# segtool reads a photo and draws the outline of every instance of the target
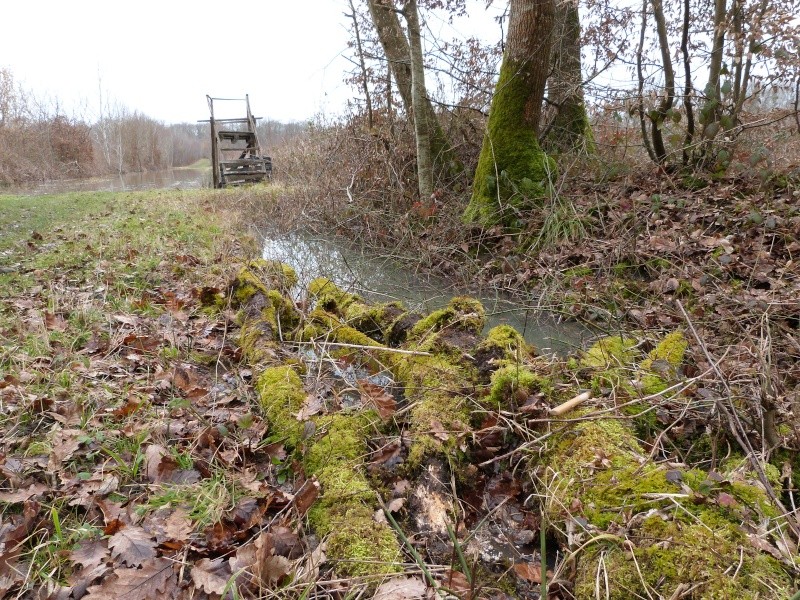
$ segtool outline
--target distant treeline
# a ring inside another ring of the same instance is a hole
[[[68,116],[56,102],[43,103],[16,84],[9,70],[0,68],[0,185],[26,182],[156,170],[189,165],[200,159],[210,157],[210,136],[208,123],[186,123],[167,125],[143,114],[120,106],[103,105],[100,116],[89,122],[83,117]],[[305,124],[262,121],[259,125],[259,137],[266,150],[305,130]]]

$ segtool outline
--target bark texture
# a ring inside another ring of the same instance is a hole
[[[412,89],[412,104],[415,116],[414,121],[417,161],[417,175],[420,199],[427,202],[433,194],[433,162],[432,157],[431,134],[435,118],[427,109],[430,105],[425,84],[424,69],[418,9],[416,0],[410,0],[405,3],[404,12],[408,25],[411,59]]]
[[[545,150],[552,152],[566,152],[578,150],[594,153],[595,147],[591,129],[584,101],[581,65],[580,26],[577,0],[560,0],[556,2],[553,50],[551,54],[551,74],[549,78],[549,98],[557,108],[555,116],[550,124],[544,142]]]
[[[548,72],[555,7],[553,0],[511,0],[509,26],[501,71],[493,99],[486,133],[473,184],[473,194],[465,214],[465,220],[487,226],[498,224],[513,226],[519,224],[519,209],[533,207],[546,192],[549,180],[554,171],[554,163],[539,146],[538,135],[545,84]]]
[[[386,0],[367,0],[371,18],[376,30],[382,48],[397,86],[406,114],[412,119],[416,119],[416,115],[420,114],[427,127],[432,160],[433,177],[448,179],[460,171],[461,167],[454,158],[454,154],[441,126],[428,96],[418,99],[418,107],[414,107],[411,45],[392,3]]]

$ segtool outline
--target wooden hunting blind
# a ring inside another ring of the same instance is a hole
[[[214,189],[267,180],[272,176],[272,159],[264,155],[257,135],[256,124],[259,118],[252,115],[249,102],[249,94],[242,98],[213,98],[207,95],[210,114],[210,124],[213,182]],[[215,118],[214,102],[244,102],[246,107],[246,116],[242,118]]]

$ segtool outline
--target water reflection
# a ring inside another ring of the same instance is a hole
[[[211,173],[209,169],[178,168],[158,171],[139,173],[130,173],[113,176],[82,179],[57,180],[25,185],[7,191],[10,193],[32,195],[40,195],[87,191],[106,191],[113,192],[158,189],[187,189],[205,187],[211,187]]]
[[[509,324],[524,334],[525,339],[541,350],[564,353],[582,345],[591,333],[578,323],[559,322],[553,314],[518,301],[512,301],[495,292],[468,290],[455,287],[443,280],[424,277],[402,266],[399,261],[389,257],[378,257],[366,254],[358,248],[338,241],[296,232],[289,234],[271,231],[262,233],[264,258],[282,261],[294,267],[300,280],[297,293],[301,294],[310,280],[320,276],[328,277],[346,290],[357,293],[373,302],[395,300],[401,300],[412,309],[427,312],[444,306],[452,296],[469,294],[480,299],[486,308],[489,327],[501,324]]]

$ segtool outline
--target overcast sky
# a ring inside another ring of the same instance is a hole
[[[320,113],[334,115],[355,92],[342,81],[347,62],[348,20],[343,14],[350,9],[347,0],[258,0],[249,3],[197,0],[139,0],[132,2],[89,0],[7,0],[2,3],[3,32],[0,36],[0,67],[9,68],[17,81],[40,98],[58,99],[67,111],[91,120],[96,117],[100,90],[111,100],[165,122],[191,122],[209,116],[205,96],[242,97],[248,92],[255,115],[281,121],[305,120]],[[499,11],[496,7],[487,12],[484,0],[471,0],[470,17],[451,26],[440,19],[430,18],[429,26],[435,35],[478,35],[499,39],[500,29],[491,17]]]

